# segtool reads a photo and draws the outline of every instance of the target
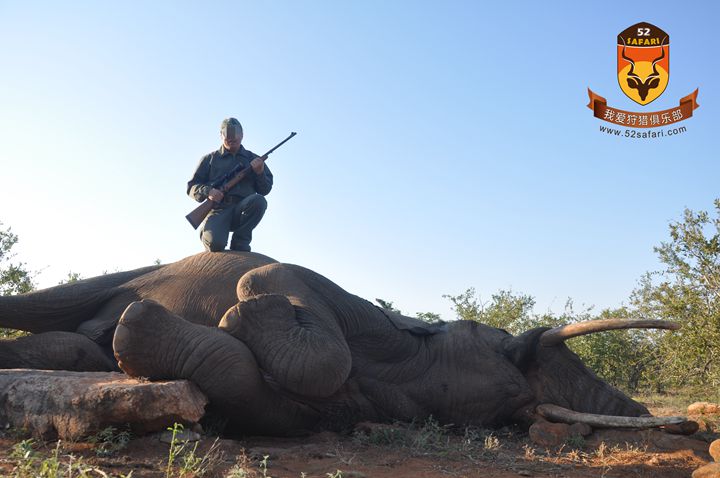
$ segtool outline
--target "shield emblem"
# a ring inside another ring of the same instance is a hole
[[[618,73],[618,81],[621,89],[629,98],[641,105],[646,105],[659,97],[667,87],[669,80],[669,35],[661,29],[647,22],[642,22],[631,26],[619,34],[617,38]]]

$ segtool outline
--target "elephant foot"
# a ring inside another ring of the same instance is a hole
[[[219,411],[244,433],[289,434],[312,427],[317,418],[313,411],[278,394],[266,384],[253,354],[243,342],[216,328],[193,324],[172,313],[154,301],[145,300],[128,305],[119,322],[113,340],[115,355],[122,370],[132,376],[140,376],[152,379],[187,379],[196,384]]]
[[[114,354],[120,368],[129,375],[155,379],[172,378],[174,369],[168,344],[174,341],[179,323],[182,319],[173,315],[161,305],[153,301],[145,300],[138,302],[134,302],[127,306],[120,319],[115,331],[113,339],[113,346]]]

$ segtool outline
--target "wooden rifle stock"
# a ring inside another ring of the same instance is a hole
[[[204,220],[211,210],[217,206],[217,203],[209,199],[207,199],[187,215],[185,217],[195,230],[197,229]],[[218,188],[224,194],[242,180],[252,170],[251,166],[248,166],[240,171],[222,186]],[[266,160],[269,155],[298,133],[292,132],[289,136],[259,158]]]
[[[187,215],[185,216],[194,229],[197,229],[204,220],[209,213],[216,205],[216,203],[209,199],[206,199],[196,208]]]

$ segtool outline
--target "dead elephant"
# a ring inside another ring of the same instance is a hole
[[[0,343],[0,368],[33,368],[79,370],[117,370],[152,379],[188,379],[198,385],[214,405],[240,432],[282,435],[325,429],[343,429],[361,421],[421,420],[432,415],[443,424],[493,426],[534,420],[539,404],[546,415],[580,413],[571,420],[603,422],[603,416],[640,417],[649,411],[597,377],[562,343],[566,338],[584,333],[634,326],[674,328],[674,324],[624,321],[598,321],[556,329],[536,328],[518,336],[474,322],[464,321],[430,325],[416,319],[391,313],[347,292],[323,276],[301,266],[279,263],[261,254],[224,252],[198,254],[175,263],[98,277],[22,295],[0,298],[0,326],[34,332],[32,336]],[[657,418],[626,418],[635,426],[645,426]]]

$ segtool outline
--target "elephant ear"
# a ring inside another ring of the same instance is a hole
[[[544,332],[550,329],[549,327],[539,327],[525,332],[517,336],[508,336],[503,345],[503,354],[523,373],[535,358],[538,343],[540,338]]]
[[[305,305],[293,305],[286,296],[277,294],[264,294],[242,300],[225,314],[218,326],[245,343],[253,353],[261,368],[271,375],[282,388],[305,397],[320,398],[330,396],[339,389],[349,376],[352,363],[350,351],[342,331],[333,317],[333,311],[316,301]]]
[[[423,336],[447,332],[447,325],[445,322],[429,323],[416,318],[408,317],[394,311],[380,307],[378,307],[393,325],[396,329],[408,331],[413,334]]]

